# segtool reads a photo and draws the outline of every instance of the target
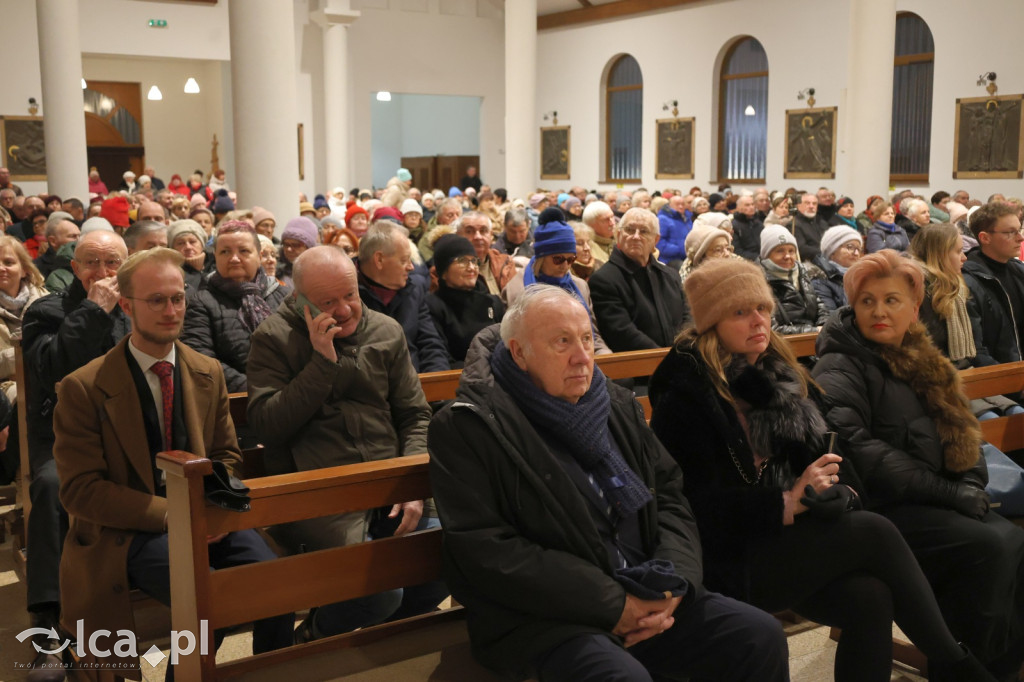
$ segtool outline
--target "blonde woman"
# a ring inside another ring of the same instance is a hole
[[[32,261],[22,244],[14,237],[3,235],[0,239],[0,380],[0,384],[13,404],[16,398],[16,386],[14,382],[15,358],[13,339],[20,336],[22,317],[30,304],[47,293],[44,289],[44,279]]]
[[[932,680],[992,680],[974,657],[962,650],[945,625],[931,588],[907,545],[894,525],[878,514],[860,510],[862,482],[840,454],[821,414],[825,397],[796,360],[783,337],[771,330],[774,296],[759,268],[749,262],[729,259],[707,261],[688,276],[685,285],[694,325],[681,333],[651,379],[652,429],[683,470],[683,488],[697,521],[704,558],[704,583],[707,588],[772,612],[789,608],[816,622],[843,628],[834,663],[835,681],[887,682],[891,675],[891,630],[893,620],[929,658]]]

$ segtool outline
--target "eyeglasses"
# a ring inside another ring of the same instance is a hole
[[[639,236],[644,238],[649,237],[655,233],[645,226],[621,226],[620,229],[624,235],[628,235],[639,234]]]
[[[717,256],[725,255],[734,253],[735,250],[733,246],[729,245],[724,246],[720,246],[710,249],[710,254]]]
[[[550,256],[552,263],[557,266],[560,266],[567,263],[571,265],[577,260],[577,256],[572,254],[568,255],[554,255]]]
[[[852,254],[857,254],[862,253],[862,247],[858,245],[850,244],[845,244],[839,247],[842,250]]]
[[[92,259],[84,260],[78,260],[76,259],[80,266],[86,269],[96,269],[102,266],[104,268],[110,270],[117,270],[123,263],[122,259],[116,258],[103,260],[96,258]]]
[[[178,293],[170,296],[166,296],[161,294],[156,294],[147,298],[125,297],[131,300],[144,301],[152,312],[160,312],[164,310],[169,300],[175,310],[179,310],[185,307],[186,296],[185,293]]]
[[[1012,238],[1013,237],[1022,234],[1022,231],[1015,230],[1007,231],[995,230],[991,230],[992,234],[1004,235]]]
[[[478,266],[478,262],[475,256],[466,255],[457,258],[452,261],[452,265],[458,265],[463,267]]]

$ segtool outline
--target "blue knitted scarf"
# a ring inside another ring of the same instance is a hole
[[[608,424],[611,402],[604,375],[595,364],[590,388],[576,404],[552,396],[535,386],[528,374],[517,366],[505,344],[501,340],[491,354],[490,365],[497,382],[513,399],[531,423],[557,439],[586,472],[592,475],[610,503],[621,517],[634,513],[653,499],[650,491],[641,478],[629,468],[613,441]]]
[[[562,277],[558,278],[542,274],[534,274],[534,268],[537,257],[532,257],[528,263],[524,271],[524,288],[538,282],[559,287],[576,297],[589,312],[589,308],[581,293],[574,282],[571,274],[571,270]]]

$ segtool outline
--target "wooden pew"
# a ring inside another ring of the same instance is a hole
[[[440,578],[441,530],[437,529],[288,557],[261,563],[210,572],[206,536],[321,516],[370,509],[407,500],[431,497],[426,454],[249,480],[253,509],[247,513],[230,512],[205,502],[202,477],[212,469],[210,461],[177,451],[158,454],[158,467],[167,473],[173,630],[199,633],[201,621],[207,620],[209,631],[279,614],[425,582]],[[218,665],[213,651],[202,657],[197,651],[181,658],[175,672],[178,681],[244,679],[248,680],[323,679],[339,677],[398,661],[441,653],[442,664],[460,672],[455,679],[484,681],[494,679],[466,655],[467,636],[461,607],[457,607]]]

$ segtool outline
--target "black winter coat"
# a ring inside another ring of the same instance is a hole
[[[926,283],[925,295],[919,310],[918,318],[928,331],[933,343],[944,355],[949,356],[949,349],[948,328],[945,320],[935,310],[932,303],[932,280],[926,274]],[[983,333],[981,327],[981,320],[971,315],[968,307],[972,331],[974,337],[976,354],[974,358],[965,358],[954,365],[961,369],[999,364],[990,354],[982,342]]]
[[[644,268],[616,248],[611,252],[608,262],[594,273],[588,281],[595,315],[601,335],[610,349],[615,352],[666,347],[670,345],[688,317],[678,271],[667,267],[652,256]]]
[[[56,404],[56,384],[69,374],[109,351],[131,331],[131,322],[118,305],[109,313],[87,298],[87,293],[77,276],[66,291],[46,296],[34,302],[24,313],[22,330],[25,353],[25,365],[28,376],[27,408],[30,454],[50,456],[54,439],[52,423],[53,410]]]
[[[843,287],[843,274],[835,263],[818,254],[813,263],[807,266],[807,275],[811,282],[811,286],[821,302],[829,314],[847,304],[846,291]]]
[[[980,247],[975,247],[968,252],[962,273],[969,290],[968,311],[973,323],[976,319],[981,329],[981,338],[976,337],[976,343],[982,345],[997,363],[1013,362],[1021,360],[1020,346],[1015,321],[1018,311],[1013,311],[1007,294],[999,280],[995,277],[981,255]],[[1012,258],[1007,264],[1011,272],[1021,283],[1024,290],[1024,264]]]
[[[705,584],[708,588],[742,600],[749,600],[749,572],[755,569],[748,558],[750,542],[783,531],[784,487],[769,465],[758,485],[747,482],[757,480],[753,451],[733,405],[722,398],[715,389],[707,364],[691,346],[676,346],[672,348],[652,376],[649,390],[653,412],[650,427],[683,470],[686,496],[692,504],[700,532],[705,564]],[[785,468],[795,479],[828,448],[821,437],[810,437],[786,447]],[[791,410],[779,418],[791,420],[787,427],[803,432],[811,430]],[[841,483],[861,488],[850,468],[841,472]],[[811,399],[820,405],[820,393],[812,386]]]
[[[735,213],[732,218],[732,223],[734,232],[733,245],[737,254],[751,261],[756,262],[760,256],[760,235],[764,228],[763,222],[756,217],[750,218],[743,214]]]
[[[426,301],[431,316],[439,334],[445,340],[448,350],[451,368],[461,367],[473,337],[481,330],[493,324],[500,322],[507,308],[500,297],[479,289],[467,291],[449,287],[441,278],[437,291],[428,295]]]
[[[385,305],[371,288],[367,279],[360,273],[359,280],[359,290],[361,299],[366,307],[395,319],[403,327],[413,367],[417,373],[443,371],[451,369],[447,347],[432,318],[426,301],[427,295],[423,287],[411,278],[407,281],[406,286],[397,291],[390,303]]]
[[[817,362],[811,374],[825,393],[826,419],[843,441],[846,456],[852,463],[867,492],[867,508],[881,509],[905,503],[913,503],[952,508],[957,486],[968,481],[983,489],[988,480],[984,457],[979,456],[976,466],[960,475],[945,467],[944,447],[935,422],[923,401],[909,385],[894,374],[856,327],[853,310],[847,306],[833,316],[819,334],[816,343]]]
[[[828,318],[830,312],[821,302],[812,286],[806,270],[802,264],[797,263],[799,288],[795,287],[789,280],[769,278],[768,282],[775,299],[772,328],[780,334],[794,334],[815,332]]]
[[[807,262],[813,262],[815,257],[820,254],[820,243],[822,237],[829,226],[826,220],[817,214],[813,219],[809,219],[797,211],[793,213],[794,223],[793,231],[798,245],[798,251],[802,261]]]
[[[612,633],[626,599],[588,506],[589,502],[509,394],[495,384],[488,360],[497,339],[495,328],[480,334],[469,354],[456,399],[433,418],[428,433],[431,484],[444,532],[443,573],[454,597],[465,606],[473,655],[484,665],[519,680],[536,673],[529,668],[540,654],[577,635],[599,632],[621,643]],[[671,560],[677,573],[688,580],[694,596],[701,594],[702,566],[697,526],[683,492],[682,472],[645,424],[643,413],[628,390],[607,381],[611,402],[609,429],[627,464],[651,487],[655,498],[638,512],[644,550],[649,557]],[[689,595],[679,608],[687,608]]]
[[[848,303],[843,283],[844,275],[832,261],[819,254],[813,263],[807,267],[807,273],[812,287],[821,303],[829,314]]]
[[[234,300],[223,292],[210,286],[209,280],[204,279],[196,290],[189,295],[181,341],[196,351],[220,361],[229,392],[247,392],[246,368],[250,347],[251,333],[244,327],[239,319],[240,301]],[[292,291],[290,287],[281,285],[275,278],[267,278],[263,296],[271,311],[275,310]]]

